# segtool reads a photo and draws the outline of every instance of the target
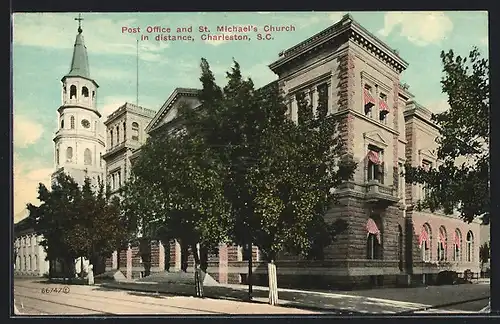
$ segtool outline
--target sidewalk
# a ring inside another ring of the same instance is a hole
[[[289,289],[279,289],[279,306],[314,310],[328,313],[345,314],[375,313],[382,314],[409,313],[415,312],[446,313],[470,313],[465,311],[447,308],[435,309],[436,304],[432,305],[425,303],[409,301],[413,298],[401,298],[401,295],[410,296],[415,295],[416,291],[410,291],[417,288],[402,289],[398,288],[398,294],[390,289],[375,289],[367,291],[346,292],[339,293],[308,291]],[[129,280],[125,281],[100,284],[98,289],[118,289],[188,296],[194,296],[194,286],[185,284],[145,282],[139,282]],[[238,285],[220,285],[216,286],[204,286],[205,297],[210,298],[235,300],[244,301],[247,297],[248,286]],[[268,287],[253,286],[253,302],[268,303]],[[435,296],[434,291],[434,299],[438,298],[443,303],[442,295]],[[425,287],[417,292],[425,294]],[[380,298],[390,295],[393,299]],[[397,294],[399,298],[394,299]]]

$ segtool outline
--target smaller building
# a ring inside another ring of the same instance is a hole
[[[14,276],[42,276],[49,273],[49,263],[46,259],[46,253],[43,247],[39,243],[43,240],[42,236],[36,235],[30,219],[31,218],[27,217],[14,225],[14,251],[13,256],[15,261],[14,264]]]

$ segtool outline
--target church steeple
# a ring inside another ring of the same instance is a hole
[[[70,70],[66,76],[77,76],[86,78],[90,80],[90,75],[88,59],[87,51],[82,33],[83,31],[81,27],[81,22],[83,19],[79,13],[79,17],[74,19],[78,21],[79,24],[78,29],[78,33],[76,37]]]

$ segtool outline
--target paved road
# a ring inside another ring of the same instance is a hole
[[[312,314],[316,312],[292,308],[274,307],[264,304],[258,304],[235,301],[210,299],[201,299],[190,297],[169,296],[116,290],[112,291],[104,291],[95,287],[85,286],[71,286],[69,291],[64,290],[65,285],[39,283],[32,280],[19,280],[15,279],[15,304],[22,315],[94,315],[103,316],[107,315],[154,314],[198,314],[202,315],[237,314]],[[49,290],[49,293],[42,293],[42,289]]]

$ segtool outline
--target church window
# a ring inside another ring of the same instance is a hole
[[[84,164],[87,165],[91,165],[92,163],[92,157],[91,150],[87,148],[86,148],[84,152]]]
[[[82,96],[86,97],[87,99],[89,96],[89,92],[88,88],[84,86],[83,88],[82,86]]]
[[[70,99],[76,99],[77,97],[77,89],[75,85],[71,85],[70,90]]]
[[[72,162],[73,154],[73,148],[71,147],[67,147],[66,152],[66,162]]]
[[[139,124],[137,122],[133,122],[132,125],[132,140],[138,141],[139,139]]]
[[[72,116],[70,118],[70,128],[73,129],[75,128],[75,118],[76,117]]]
[[[466,240],[466,261],[469,262],[473,262],[474,260],[473,252],[474,244],[474,237],[472,231],[470,231],[467,233]]]
[[[59,155],[59,150],[57,147],[56,151],[55,155],[56,153],[56,163],[58,166],[60,162]]]
[[[64,129],[64,119],[61,119],[60,124],[60,129]]]

